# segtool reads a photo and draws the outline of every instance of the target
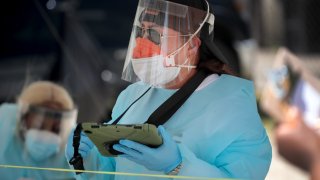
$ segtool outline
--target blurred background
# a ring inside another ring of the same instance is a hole
[[[106,1],[94,0],[12,0],[3,2],[1,6],[0,51],[0,102],[14,102],[23,87],[31,82],[39,80],[50,80],[63,85],[69,90],[78,106],[79,112],[78,122],[90,121],[95,122],[109,119],[112,108],[118,94],[129,84],[121,79],[121,74],[138,0],[110,0]],[[254,81],[258,101],[266,81],[268,72],[272,66],[278,47],[286,47],[301,58],[307,67],[320,78],[320,0],[209,0],[214,8],[216,18],[215,27],[215,41],[225,56],[237,62],[236,71],[243,77]],[[274,148],[272,166],[266,179],[308,179],[307,174],[290,165],[277,154],[273,136],[274,121],[261,110],[261,114]]]

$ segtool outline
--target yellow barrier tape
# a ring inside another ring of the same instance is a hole
[[[59,168],[45,168],[28,166],[24,166],[6,165],[1,165],[0,163],[0,168],[11,168],[22,169],[41,170],[53,171],[68,172],[81,172],[97,174],[110,174],[115,175],[134,176],[155,177],[158,178],[169,178],[184,179],[188,179],[207,180],[217,180],[221,179],[222,180],[221,178],[217,179],[218,178],[199,177],[185,176],[164,175],[150,174],[142,174],[134,173],[116,172],[100,171],[82,170],[65,169]]]

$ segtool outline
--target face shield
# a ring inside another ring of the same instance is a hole
[[[23,156],[29,159],[36,161],[43,161],[57,154],[58,153],[62,153],[65,145],[67,141],[68,136],[75,124],[77,115],[77,109],[67,110],[58,110],[54,108],[50,108],[43,106],[35,105],[19,104],[20,116],[20,120],[18,124],[18,134],[24,142],[24,152]]]
[[[193,41],[194,38],[199,38],[201,28],[207,20],[209,16],[209,10],[205,11],[184,5],[162,0],[140,0],[138,6],[135,18],[125,62],[122,75],[122,79],[132,82],[142,81],[148,84],[155,86],[163,87],[168,83],[173,83],[177,80],[182,81],[184,77],[181,75],[181,71],[189,72],[196,67],[197,63],[196,61],[195,63],[197,48]]]
[[[20,117],[19,128],[19,133],[24,140],[26,137],[26,133],[31,130],[34,130],[43,132],[45,131],[57,136],[61,139],[61,146],[67,139],[68,135],[75,124],[77,116],[77,109],[69,110],[57,110],[52,108],[48,108],[43,106],[31,105],[24,105],[20,104]]]

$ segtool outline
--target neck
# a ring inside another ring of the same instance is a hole
[[[166,89],[179,89],[186,83],[187,83],[188,80],[196,74],[197,70],[195,69],[189,70],[185,68],[183,68],[181,73],[176,79],[171,82],[167,83],[165,86]]]

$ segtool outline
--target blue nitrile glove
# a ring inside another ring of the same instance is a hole
[[[159,126],[158,129],[161,135],[163,140],[163,144],[157,148],[151,148],[142,144],[133,141],[127,140],[120,140],[118,144],[113,145],[113,148],[118,151],[125,153],[119,156],[124,157],[147,168],[147,169],[157,171],[162,171],[166,173],[170,172],[172,170],[176,167],[181,163],[182,159],[180,152],[176,143],[164,128],[163,126]]]
[[[86,133],[81,132],[81,135],[79,148],[79,152],[81,155],[83,159],[88,155],[90,151],[94,146],[93,142],[84,134]],[[66,147],[65,154],[68,161],[72,158],[74,154],[73,139],[74,129],[70,134],[68,138],[68,141]]]

